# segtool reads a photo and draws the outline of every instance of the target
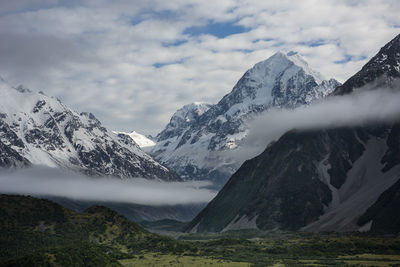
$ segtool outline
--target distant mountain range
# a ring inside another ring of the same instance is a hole
[[[22,86],[13,87],[1,78],[0,83],[0,167],[24,167],[32,165],[42,165],[76,171],[86,174],[97,176],[111,176],[123,178],[141,177],[151,179],[170,181],[177,181],[181,180],[179,176],[154,160],[139,148],[137,144],[129,137],[123,134],[116,135],[103,127],[93,114],[84,112],[79,114],[69,108],[53,97],[49,97],[42,92],[38,93],[30,91]]]
[[[172,117],[165,129],[156,136],[156,144],[150,153],[163,164],[174,170],[186,179],[212,179],[216,188],[222,187],[233,172],[237,170],[242,162],[229,156],[229,153],[234,153],[241,148],[249,133],[248,124],[254,116],[271,108],[292,109],[303,105],[307,105],[330,94],[340,83],[333,79],[326,80],[317,72],[312,70],[301,56],[294,52],[284,53],[278,52],[266,60],[258,63],[252,68],[247,71],[234,87],[232,91],[226,95],[215,105],[200,103],[193,103],[185,106],[177,111]]]
[[[245,162],[230,179],[220,192],[188,226],[187,230],[193,232],[216,232],[239,229],[256,228],[266,230],[336,231],[340,232],[357,231],[368,231],[382,233],[400,233],[400,118],[390,123],[378,123],[355,127],[341,127],[318,130],[293,130],[288,132],[268,147],[258,156]],[[387,44],[357,73],[336,89],[331,95],[342,96],[365,90],[380,90],[389,89],[395,91],[400,91],[398,80],[400,76],[400,34]]]

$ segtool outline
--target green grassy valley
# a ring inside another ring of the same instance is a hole
[[[233,266],[400,266],[400,236],[385,236],[361,234],[315,234],[296,232],[235,231],[218,234],[181,234],[177,240],[172,238],[154,234],[105,207],[94,206],[81,213],[74,212],[50,201],[31,197],[4,195],[0,195],[0,266]]]

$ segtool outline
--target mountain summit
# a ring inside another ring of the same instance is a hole
[[[151,152],[160,162],[175,170],[184,177],[188,179],[213,179],[217,187],[222,186],[230,175],[240,166],[241,162],[228,157],[226,151],[232,151],[241,147],[248,134],[248,123],[254,115],[272,108],[281,108],[292,109],[302,105],[308,105],[317,99],[323,98],[340,85],[335,79],[326,80],[317,72],[312,70],[301,56],[295,52],[284,53],[278,52],[269,58],[256,64],[244,74],[234,87],[231,92],[226,95],[215,105],[201,104],[192,104],[184,106],[173,115],[169,124],[157,137],[157,144]]]

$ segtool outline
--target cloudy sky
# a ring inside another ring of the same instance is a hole
[[[267,58],[277,51],[297,51],[304,56],[311,66],[328,78],[333,77],[342,82],[354,73],[387,42],[400,32],[400,2],[396,0],[310,0],[298,1],[220,0],[216,1],[172,0],[111,1],[93,0],[82,1],[74,0],[0,0],[0,75],[14,85],[23,84],[32,89],[56,96],[76,111],[91,111],[107,126],[113,129],[126,131],[135,130],[147,134],[155,134],[163,128],[175,110],[187,103],[197,101],[215,103],[230,90],[243,73],[257,62]]]

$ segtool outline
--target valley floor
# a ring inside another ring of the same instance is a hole
[[[190,251],[174,253],[145,252],[128,259],[118,260],[124,266],[223,266],[241,267],[246,266],[358,266],[400,266],[400,236],[378,236],[359,234],[344,235],[328,234],[280,233],[273,234],[258,232],[238,231],[224,234],[186,235],[180,236],[186,241],[177,241],[187,243],[188,247],[191,247]]]
[[[131,267],[165,267],[163,266],[178,267],[184,266],[193,267],[207,266],[230,267],[245,267],[256,266],[248,262],[236,262],[207,257],[195,256],[178,256],[171,254],[158,254],[150,253],[136,258],[120,260],[119,262],[122,266]],[[363,254],[356,254],[358,255],[346,256],[340,256],[336,258],[332,258],[304,259],[292,260],[294,259],[281,259],[276,262],[265,266],[277,267],[292,266],[352,266],[385,267],[400,266],[400,255]],[[263,266],[262,264],[258,264],[257,266]]]
[[[119,261],[123,266],[130,267],[139,267],[152,266],[156,267],[167,266],[189,266],[193,267],[208,266],[235,267],[248,267],[252,265],[250,263],[242,262],[234,262],[226,260],[216,259],[208,257],[200,256],[184,256],[169,254],[165,254],[149,253],[144,255],[137,257],[129,259],[124,259]]]
[[[253,230],[229,231],[223,233],[191,234],[174,232],[169,236],[154,234],[106,207],[94,206],[80,213],[65,208],[51,201],[26,196],[0,195],[0,266],[91,266],[95,267],[104,266],[219,266],[223,267],[298,266],[400,266],[400,235],[377,235],[362,233],[336,234],[335,233],[323,234],[299,232],[265,232]],[[182,228],[179,224],[173,227]]]

